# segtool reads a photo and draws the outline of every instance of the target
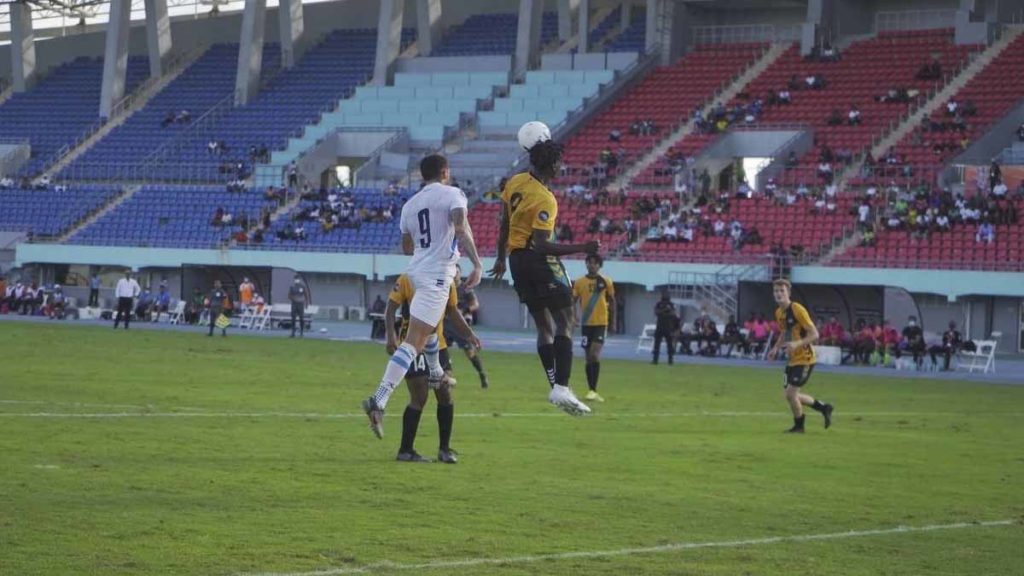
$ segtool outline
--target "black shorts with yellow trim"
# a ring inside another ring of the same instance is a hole
[[[513,281],[521,302],[527,306],[531,313],[545,309],[554,311],[572,307],[572,283],[560,259],[553,256],[544,256],[530,249],[515,249],[509,256],[509,267]]]
[[[581,345],[584,350],[588,350],[592,344],[604,344],[607,332],[607,325],[595,325],[593,326],[583,326],[581,329],[582,336]]]
[[[785,380],[784,387],[788,386],[801,387],[807,383],[814,369],[815,364],[807,364],[805,365],[794,365],[786,366],[785,371]]]
[[[429,369],[425,355],[421,353],[415,359],[405,375],[406,380],[414,379],[420,377],[425,378],[429,377]],[[451,371],[451,363],[449,354],[447,348],[439,350],[439,361],[443,369],[446,371]]]

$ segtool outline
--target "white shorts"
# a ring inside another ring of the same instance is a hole
[[[442,274],[407,273],[409,280],[415,290],[410,307],[410,315],[415,318],[431,326],[437,326],[444,315],[447,305],[453,276]]]

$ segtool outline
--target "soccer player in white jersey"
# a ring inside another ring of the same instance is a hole
[[[405,271],[415,290],[410,307],[410,323],[405,339],[389,360],[382,379],[375,393],[361,404],[369,418],[370,428],[378,438],[383,438],[383,416],[387,401],[421,351],[426,358],[430,374],[428,382],[433,389],[439,387],[446,377],[440,362],[436,328],[443,318],[460,255],[459,245],[474,267],[465,283],[468,289],[479,285],[482,273],[482,265],[476,249],[468,219],[468,201],[460,189],[447,185],[450,175],[447,159],[440,155],[429,155],[421,161],[420,168],[424,186],[403,206],[401,217],[402,247],[405,254],[413,256]]]

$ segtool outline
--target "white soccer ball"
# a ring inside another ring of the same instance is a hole
[[[522,125],[518,132],[518,142],[525,150],[529,150],[535,145],[540,142],[551,140],[551,132],[547,125],[539,121],[531,121]]]

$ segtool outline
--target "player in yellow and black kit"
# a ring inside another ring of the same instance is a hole
[[[428,397],[429,370],[425,356],[421,353],[414,360],[405,376],[411,399],[403,415],[402,437],[397,460],[408,462],[431,462],[414,450],[414,443],[422,411]],[[385,314],[386,348],[389,355],[393,354],[398,345],[404,338],[410,322],[410,306],[415,290],[407,276],[403,273],[398,279],[390,294]],[[435,390],[440,440],[439,444],[438,461],[453,464],[457,462],[457,454],[449,447],[454,417],[454,408],[449,384],[454,385],[455,381],[450,377]],[[480,341],[459,313],[456,289],[453,283],[450,289],[445,315],[451,319],[453,329],[474,346],[479,347]],[[443,330],[444,316],[437,329],[440,363],[445,372],[451,372],[451,365]],[[401,309],[401,326],[396,334],[396,313]]]
[[[773,360],[785,344],[789,360],[785,370],[785,396],[791,408],[794,419],[794,426],[785,432],[794,433],[804,433],[804,417],[803,406],[809,406],[823,415],[825,429],[830,427],[833,407],[801,392],[801,388],[806,384],[814,368],[816,357],[812,344],[818,340],[818,332],[807,311],[802,305],[791,300],[792,285],[787,279],[778,279],[773,282],[773,295],[778,307],[775,313],[776,321],[783,332],[769,352],[768,358]]]
[[[601,255],[593,254],[586,257],[587,274],[576,281],[573,287],[573,295],[578,306],[582,337],[582,345],[586,354],[586,372],[589,390],[585,399],[601,402],[605,401],[597,392],[601,354],[609,326],[615,326],[615,289],[612,280],[599,272],[604,263]]]
[[[596,255],[600,248],[600,242],[592,241],[582,244],[559,244],[554,242],[553,235],[558,214],[557,200],[545,184],[558,173],[562,151],[561,147],[549,139],[541,139],[528,148],[532,170],[514,176],[508,180],[502,194],[504,206],[495,264],[489,274],[500,279],[506,271],[506,253],[516,291],[537,325],[537,350],[551,389],[549,401],[571,415],[589,414],[590,409],[576,398],[569,387],[572,365],[573,304],[571,283],[560,260],[561,256],[584,252]]]

